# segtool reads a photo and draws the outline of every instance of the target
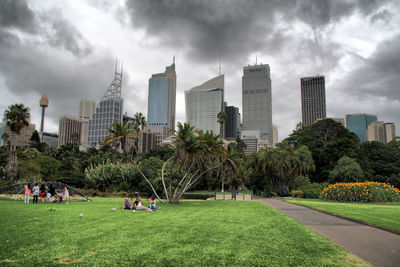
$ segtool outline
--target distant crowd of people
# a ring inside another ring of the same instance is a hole
[[[122,207],[122,210],[126,210],[126,209],[135,211],[136,210],[143,210],[151,212],[155,210],[159,209],[159,207],[156,207],[156,201],[154,197],[151,197],[150,204],[150,206],[149,207],[145,207],[142,203],[139,196],[138,196],[132,205],[131,201],[127,198],[126,197]]]
[[[25,184],[25,194],[24,203],[29,205],[30,195],[33,194],[33,203],[38,203],[38,199],[40,195],[41,199],[41,200],[43,204],[47,201],[48,203],[61,202],[66,199],[66,204],[69,204],[69,201],[70,197],[69,192],[66,186],[64,186],[63,191],[60,192],[59,193],[51,183],[48,189],[45,184],[42,184],[39,189],[39,186],[37,182],[32,189],[29,184]]]

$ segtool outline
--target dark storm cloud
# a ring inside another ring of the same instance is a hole
[[[54,9],[39,13],[35,13],[28,5],[26,1],[20,1],[6,0],[0,2],[0,43],[8,44],[6,42],[12,39],[16,40],[19,39],[17,33],[14,31],[19,31],[23,33],[28,33],[34,36],[43,38],[45,42],[54,47],[60,47],[70,52],[76,56],[85,56],[91,53],[92,47],[72,23],[65,18],[60,10]]]
[[[99,100],[113,79],[113,68],[114,62],[110,54],[104,53],[101,57],[94,53],[92,47],[75,26],[65,17],[61,11],[56,9],[37,11],[32,10],[25,1],[0,1],[0,79],[6,86],[1,91],[12,95],[31,108],[33,112],[38,111],[38,103],[41,94],[48,94],[50,101],[49,112],[46,116],[50,122],[57,122],[61,114],[78,115],[79,100],[86,99]],[[3,108],[13,103],[5,103],[1,104]]]
[[[186,50],[187,55],[195,60],[209,63],[214,62],[220,58],[224,61],[241,61],[253,53],[261,52],[272,55],[279,54],[286,43],[291,41],[290,27],[301,20],[305,23],[314,31],[314,44],[308,43],[309,36],[296,35],[296,40],[311,49],[322,45],[318,39],[319,33],[324,27],[358,11],[366,16],[375,11],[382,2],[361,0],[355,1],[304,0],[300,1],[281,0],[263,1],[252,0],[248,1],[229,1],[225,0],[213,1],[200,0],[196,1],[132,1],[127,0],[126,5],[134,27],[143,28],[149,36],[159,38],[160,47],[166,45]],[[327,60],[335,61],[336,57],[331,58],[327,53],[317,54],[325,51],[322,47],[314,51],[316,57],[328,57]],[[281,24],[287,24],[286,28]]]
[[[4,27],[17,28],[23,31],[30,32],[35,32],[36,26],[35,14],[33,12],[27,5],[26,1],[2,0],[0,3],[0,27]]]
[[[71,22],[67,20],[59,10],[52,10],[41,16],[43,22],[42,27],[46,29],[45,34],[47,41],[51,46],[64,48],[66,50],[77,56],[86,56],[91,53],[93,49],[89,43]]]
[[[392,18],[392,14],[389,10],[385,9],[379,11],[372,16],[371,17],[370,21],[371,23],[375,23],[379,21],[383,21],[384,23],[388,23],[390,22]]]
[[[385,41],[378,45],[374,53],[368,59],[362,59],[362,64],[356,69],[348,75],[344,82],[345,87],[348,89],[348,94],[360,95],[378,97],[385,97],[392,101],[393,100],[400,101],[400,52],[400,33],[393,38]]]

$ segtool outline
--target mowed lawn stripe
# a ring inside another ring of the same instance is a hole
[[[37,263],[42,265],[67,264],[77,264],[85,266],[115,265],[122,266],[219,266],[223,265],[236,266],[286,266],[290,265],[303,266],[369,266],[365,262],[327,240],[301,224],[260,202],[208,201],[184,201],[178,205],[162,204],[160,210],[154,212],[138,211],[134,212],[121,210],[123,200],[95,198],[93,202],[73,202],[69,205],[61,204],[32,204],[26,205],[17,201],[0,201],[0,233],[3,239],[0,245],[0,264],[31,265]],[[55,213],[48,209],[56,209]],[[83,217],[78,217],[81,212]]]

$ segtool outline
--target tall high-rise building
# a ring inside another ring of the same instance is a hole
[[[374,121],[368,126],[367,131],[367,141],[376,141],[380,142],[385,143],[385,131],[383,124],[385,123],[382,121]]]
[[[326,108],[325,85],[325,81],[324,76],[315,76],[311,77],[301,77],[301,91],[302,113],[302,124],[307,125],[313,123],[317,120],[326,118]]]
[[[227,140],[235,140],[236,138],[240,136],[240,117],[239,108],[234,106],[225,106],[225,113],[227,117],[227,118],[225,122],[225,134],[224,138]]]
[[[146,153],[152,149],[156,146],[156,137],[155,133],[152,133],[150,129],[147,128],[140,132],[140,136],[138,144],[138,147],[139,153]]]
[[[80,143],[87,146],[89,145],[88,140],[89,122],[92,118],[95,111],[95,101],[87,100],[81,100],[80,102],[79,115],[79,119],[81,120],[82,124],[80,136]]]
[[[243,131],[253,131],[255,130],[259,131],[261,140],[267,140],[271,145],[273,142],[272,111],[272,94],[270,72],[270,68],[268,64],[257,65],[244,67],[242,81],[242,95],[243,117]]]
[[[346,128],[350,131],[356,134],[359,138],[361,142],[363,142],[367,141],[367,133],[368,127],[372,122],[377,121],[377,117],[376,115],[364,114],[346,114]]]
[[[384,127],[385,137],[385,142],[386,144],[395,139],[396,136],[395,131],[395,124],[391,122],[387,123],[384,123]]]
[[[121,97],[122,77],[122,66],[120,72],[117,71],[117,65],[115,68],[115,76],[111,84],[108,88],[101,101],[97,104],[95,112],[93,115],[92,119],[89,120],[89,126],[88,141],[91,146],[101,146],[105,138],[105,137],[109,135],[107,128],[111,127],[111,124],[115,122],[121,122],[122,118],[123,100]]]
[[[153,74],[149,80],[148,103],[148,108],[147,121],[149,125],[167,126],[170,129],[175,129],[176,93],[176,81],[175,62],[171,65],[166,67],[165,73]]]
[[[206,82],[199,86],[193,87],[192,89],[185,91],[185,101],[186,121],[196,128],[204,131],[211,130],[216,134],[220,134],[222,125],[218,123],[218,113],[223,111],[224,103],[224,75],[220,75]]]
[[[395,127],[394,123],[385,123],[382,121],[374,121],[368,126],[367,135],[367,140],[370,141],[377,141],[386,144],[393,140],[395,137]]]
[[[81,129],[81,124],[82,126],[80,119],[72,117],[67,115],[64,115],[60,118],[59,123],[59,128],[58,145],[59,147],[67,143],[78,142],[79,144]]]
[[[273,146],[274,146],[278,143],[279,143],[278,133],[278,129],[277,126],[273,125]]]

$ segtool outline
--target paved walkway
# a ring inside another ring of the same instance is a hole
[[[391,267],[400,266],[400,235],[399,235],[351,221],[343,219],[308,208],[285,202],[279,199],[259,198],[260,201],[276,209],[302,223],[340,246],[353,253],[375,266],[383,267],[386,266]]]

